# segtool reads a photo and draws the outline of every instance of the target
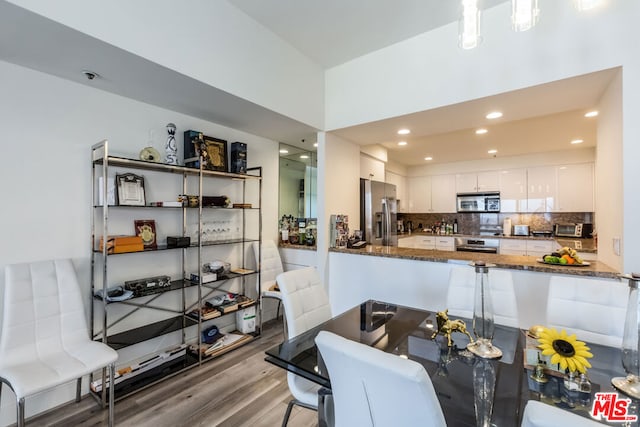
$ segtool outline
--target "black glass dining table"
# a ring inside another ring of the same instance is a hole
[[[519,329],[496,324],[493,344],[502,350],[502,358],[495,360],[482,359],[465,350],[469,340],[465,334],[453,333],[453,347],[448,347],[446,337],[437,334],[437,320],[435,312],[402,306],[384,302],[369,300],[313,328],[266,351],[265,360],[322,386],[326,391],[331,389],[331,381],[314,341],[319,331],[326,330],[344,337],[417,362],[424,366],[431,379],[449,427],[483,425],[501,427],[514,427],[520,425],[527,400],[537,400],[589,418],[596,392],[615,392],[610,382],[612,377],[624,376],[619,349],[587,343],[594,356],[590,361],[593,367],[588,370],[589,388],[582,391],[566,387],[562,374],[545,376],[546,382],[537,382],[534,367],[526,363],[527,333]],[[628,414],[640,414],[638,402],[631,400]],[[625,423],[615,422],[610,425],[639,426],[638,421]],[[471,320],[462,318],[471,330]],[[597,420],[607,425],[606,419]]]

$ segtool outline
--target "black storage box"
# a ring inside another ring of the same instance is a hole
[[[171,280],[169,276],[157,276],[129,281],[125,281],[124,288],[133,292],[135,297],[138,297],[171,290],[170,285]]]
[[[195,168],[199,168],[200,153],[197,146],[195,142],[200,141],[202,133],[197,131],[192,130],[188,130],[184,132],[183,152],[184,154],[184,162],[185,166]]]
[[[188,236],[179,236],[175,237],[171,236],[167,236],[167,247],[169,248],[186,247],[190,246],[190,237]]]
[[[240,142],[232,142],[231,147],[230,168],[232,173],[246,174],[247,164],[247,144]]]

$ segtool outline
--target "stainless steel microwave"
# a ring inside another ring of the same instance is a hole
[[[489,192],[485,193],[457,193],[457,212],[471,212],[475,213],[492,212],[500,212],[500,192]]]
[[[593,225],[588,223],[574,223],[570,224],[554,224],[554,232],[555,236],[560,237],[588,238],[592,237]]]

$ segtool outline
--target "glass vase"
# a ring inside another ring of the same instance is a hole
[[[478,261],[473,264],[475,266],[476,278],[474,301],[473,330],[476,337],[476,341],[468,345],[467,349],[477,356],[490,359],[502,357],[502,351],[498,348],[492,345],[492,341],[495,330],[491,293],[489,283],[489,266],[482,261]]]
[[[639,351],[640,318],[639,313],[640,305],[638,283],[640,280],[640,273],[632,273],[634,274],[621,276],[629,280],[629,294],[626,313],[622,346],[622,364],[627,376],[625,377],[616,377],[611,380],[613,386],[624,393],[636,399],[640,399],[640,374]]]

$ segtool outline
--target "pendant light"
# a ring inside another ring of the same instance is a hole
[[[480,11],[478,8],[478,0],[462,0],[462,15],[459,22],[459,46],[463,49],[471,49],[476,47],[481,42],[480,29]]]
[[[512,17],[511,15],[513,29],[518,32],[527,31],[535,25],[537,21],[539,12],[538,5],[538,0],[512,0]]]
[[[573,0],[574,5],[577,10],[582,11],[589,10],[595,8],[599,6],[603,3],[603,0]]]

